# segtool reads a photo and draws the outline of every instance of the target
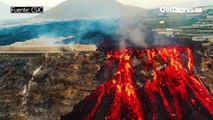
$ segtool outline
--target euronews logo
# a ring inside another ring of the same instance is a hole
[[[204,10],[201,8],[192,8],[184,7],[186,8],[176,7],[161,7],[160,10],[161,13],[200,13]]]

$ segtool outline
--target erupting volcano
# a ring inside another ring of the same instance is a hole
[[[181,120],[185,119],[202,120],[209,120],[213,119],[213,101],[212,97],[200,81],[194,74],[193,67],[193,57],[192,50],[188,47],[180,47],[175,46],[171,47],[157,48],[141,50],[123,49],[114,50],[107,53],[108,67],[116,67],[112,65],[114,61],[117,65],[117,70],[113,75],[113,79],[103,83],[89,96],[75,106],[73,112],[65,116],[61,119],[83,119],[87,120],[94,119],[124,120],[128,119],[135,120]],[[138,65],[141,69],[141,77],[142,75],[144,84],[140,87],[136,87],[139,80],[139,78],[135,79],[134,74],[136,71],[133,66],[131,60],[135,53],[140,63]]]

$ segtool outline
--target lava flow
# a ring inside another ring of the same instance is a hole
[[[187,119],[200,119],[198,120],[207,119],[213,119],[213,101],[211,96],[203,85],[193,73],[193,59],[192,50],[187,47],[178,47],[166,47],[162,48],[148,49],[141,51],[137,50],[136,53],[141,62],[142,68],[143,68],[142,73],[150,73],[149,77],[144,77],[143,80],[145,81],[143,87],[137,88],[133,78],[135,70],[131,63],[131,59],[134,51],[131,49],[121,49],[108,52],[107,57],[109,67],[113,67],[111,59],[116,59],[117,69],[113,76],[112,80],[105,82],[98,87],[94,93],[87,97],[81,102],[75,106],[70,118],[77,119],[84,119],[88,120],[93,119],[101,119],[118,120],[123,119],[140,120],[149,119],[147,120],[170,119],[178,120]]]
[[[94,108],[85,118],[86,119],[91,119],[97,111],[97,109],[101,104],[102,99],[105,94],[112,94],[112,90],[113,91],[114,97],[110,106],[109,112],[103,117],[106,119],[120,119],[121,117],[120,115],[123,109],[124,104],[126,106],[128,110],[132,112],[132,115],[131,115],[125,117],[134,118],[139,120],[143,120],[141,104],[137,96],[135,88],[132,81],[132,72],[133,72],[130,60],[132,53],[133,55],[133,50],[129,49],[124,49],[126,50],[120,50],[109,52],[107,55],[108,60],[111,58],[115,58],[119,60],[118,63],[118,68],[116,72],[114,74],[114,79],[105,83],[100,86],[97,90],[99,93],[98,99],[96,104]],[[110,61],[107,63],[110,64]]]
[[[202,84],[193,74],[193,57],[191,49],[187,47],[186,48],[174,47],[165,47],[167,48],[149,49],[145,50],[141,52],[138,52],[140,57],[148,56],[146,62],[145,60],[146,66],[144,67],[144,71],[148,71],[147,70],[150,65],[153,70],[153,76],[154,76],[152,80],[146,78],[146,83],[143,89],[145,93],[143,94],[147,95],[151,103],[151,104],[155,105],[154,100],[158,98],[153,94],[158,93],[161,98],[163,102],[163,106],[165,107],[169,114],[169,118],[172,119],[172,118],[180,120],[186,118],[187,114],[184,114],[185,110],[189,109],[187,105],[191,103],[194,107],[192,108],[197,110],[202,111],[201,109],[205,109],[209,112],[210,116],[213,116],[213,101],[211,96],[204,86]],[[156,119],[156,107],[152,106],[153,119]],[[159,64],[164,64],[165,68],[163,71],[159,70]],[[184,62],[183,57],[184,53],[188,59],[184,67]],[[173,99],[169,101],[168,95],[164,94],[167,92]],[[202,108],[197,104],[201,104]],[[160,63],[157,61],[161,61]]]

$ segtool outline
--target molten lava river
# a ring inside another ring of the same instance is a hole
[[[78,119],[93,120],[139,120],[213,120],[213,98],[204,86],[194,74],[193,66],[193,57],[192,50],[188,47],[180,47],[174,46],[172,47],[165,47],[141,50],[125,49],[114,50],[107,53],[108,65],[109,67],[113,67],[112,62],[116,61],[116,71],[113,75],[113,79],[110,80],[103,83],[89,96],[74,107],[73,112],[69,114],[69,119],[78,120]],[[140,80],[135,80],[134,74],[136,71],[133,66],[131,58],[135,55],[139,61],[139,66],[141,69],[141,74],[143,83],[139,88],[136,83]]]

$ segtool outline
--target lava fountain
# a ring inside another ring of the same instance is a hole
[[[178,120],[187,119],[213,119],[213,99],[209,93],[203,85],[193,73],[193,57],[192,50],[187,47],[179,47],[175,46],[171,47],[147,49],[142,51],[136,50],[137,55],[140,60],[144,64],[143,69],[144,72],[151,72],[152,77],[144,78],[145,84],[140,88],[136,88],[132,77],[133,77],[135,71],[131,63],[131,58],[134,52],[134,49],[120,49],[107,52],[108,66],[113,68],[111,59],[117,59],[117,69],[113,76],[113,79],[103,83],[94,92],[94,93],[87,97],[81,102],[75,106],[73,112],[67,116],[68,118],[89,120],[92,119],[103,119],[116,120],[123,119],[140,120],[149,119],[147,120],[170,119]]]

